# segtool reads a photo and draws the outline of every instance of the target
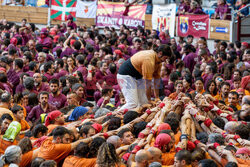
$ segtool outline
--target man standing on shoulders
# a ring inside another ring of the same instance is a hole
[[[117,77],[118,83],[124,96],[127,103],[119,110],[127,109],[131,109],[139,107],[144,104],[147,104],[151,99],[151,82],[154,77],[154,89],[155,97],[158,101],[159,97],[159,87],[161,67],[161,63],[167,60],[167,58],[172,56],[172,52],[171,48],[167,45],[162,45],[153,50],[147,50],[138,52],[129,59],[123,63],[119,69]]]

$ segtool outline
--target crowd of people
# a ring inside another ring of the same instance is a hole
[[[164,32],[146,30],[141,27],[131,30],[122,24],[118,33],[114,28],[105,27],[103,33],[99,33],[99,28],[93,25],[89,29],[75,24],[72,16],[68,16],[67,23],[39,29],[33,24],[23,19],[21,26],[17,25],[6,20],[1,20],[0,77],[0,167],[14,166],[49,167],[61,166],[66,167],[95,167],[116,167],[120,166],[153,167],[167,166],[184,167],[215,167],[219,166],[234,167],[244,167],[250,165],[250,118],[250,69],[250,52],[248,43],[237,41],[233,43],[218,40],[214,40],[214,50],[208,50],[207,39],[202,37],[194,41],[193,36],[173,38]]]

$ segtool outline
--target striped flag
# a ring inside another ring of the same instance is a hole
[[[77,7],[76,9],[77,0],[52,0],[51,5],[51,19],[65,21],[68,15],[74,16],[73,17],[75,21],[76,13]]]

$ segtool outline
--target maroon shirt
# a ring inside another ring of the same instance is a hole
[[[58,109],[60,109],[65,106],[66,100],[67,102],[67,99],[65,95],[60,93],[59,95],[55,97],[51,94],[49,94],[49,96],[48,103],[52,105],[53,106],[54,106]]]
[[[219,17],[222,21],[224,19],[224,15],[227,15],[226,19],[230,20],[231,19],[230,12],[231,12],[229,6],[226,4],[222,4],[218,6],[215,10],[215,11],[219,16]]]
[[[41,86],[38,90],[36,86],[34,89],[35,90],[38,92],[40,92],[44,91],[49,92],[50,90],[49,85],[42,82],[41,85]]]
[[[33,108],[30,112],[27,117],[27,121],[31,121],[34,122],[39,119],[41,114],[45,113],[49,113],[57,109],[53,106],[49,104],[48,103],[48,107],[46,111],[45,111],[42,109],[40,104],[34,107]]]
[[[118,84],[116,74],[109,73],[109,74],[103,77],[103,80],[108,84],[106,85],[114,86],[112,85],[117,85]]]
[[[59,78],[68,74],[68,71],[67,71],[63,69],[61,70],[57,73],[54,73],[53,78],[59,79]]]
[[[188,68],[190,70],[191,74],[193,70],[196,63],[197,63],[198,59],[196,54],[192,52],[190,53],[184,57],[183,62],[184,60],[185,68]]]
[[[50,73],[46,73],[43,75],[47,78],[48,82],[53,78],[53,75],[49,74]]]
[[[79,65],[77,69],[75,70],[81,72],[83,77],[87,75],[87,70],[85,66],[83,65]]]

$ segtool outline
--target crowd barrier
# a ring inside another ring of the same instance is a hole
[[[22,18],[26,18],[28,22],[30,22],[38,24],[45,24],[45,26],[48,22],[48,8],[25,7],[13,6],[0,6],[0,17],[3,19],[7,19],[8,21],[17,22],[21,22]],[[211,39],[218,39],[223,40],[230,41],[232,33],[232,30],[231,21],[223,20],[219,20],[209,19],[209,23],[208,38]],[[77,25],[81,25],[85,24],[88,27],[95,24],[95,19],[93,18],[77,18],[76,21]],[[147,15],[146,13],[145,18],[145,28],[148,29],[152,30],[152,15]],[[175,35],[178,35],[177,31],[178,27],[178,18],[177,16],[175,23]],[[51,24],[60,24],[61,22],[62,21],[56,20],[51,20]]]

